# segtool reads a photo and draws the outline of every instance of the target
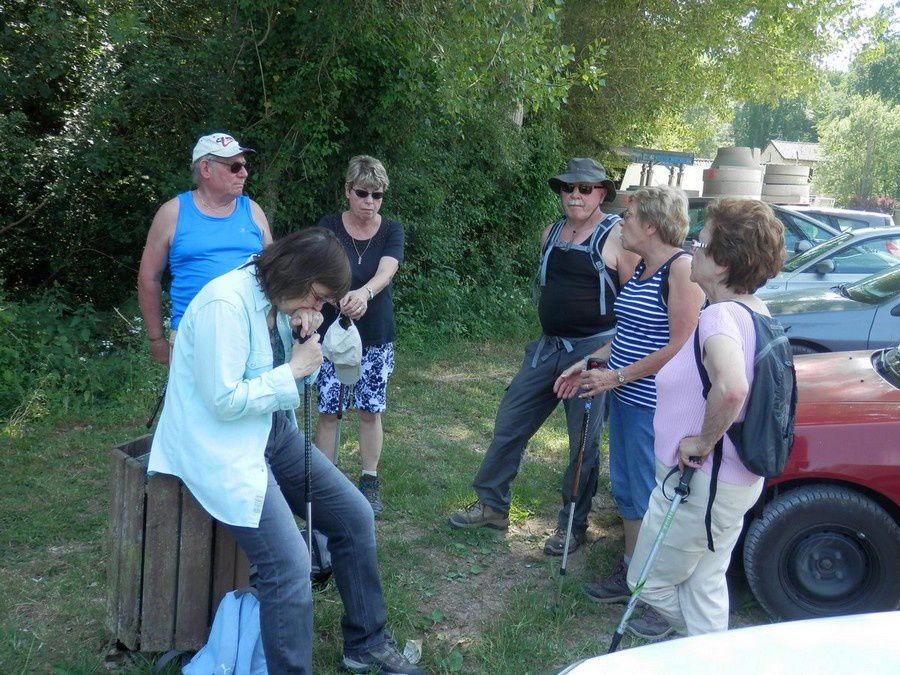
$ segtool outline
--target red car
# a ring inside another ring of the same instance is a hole
[[[844,352],[795,357],[799,397],[793,450],[783,474],[767,482],[762,504],[747,531],[743,552],[745,572],[754,595],[772,619],[797,619],[895,609],[900,605],[900,346],[874,351]]]

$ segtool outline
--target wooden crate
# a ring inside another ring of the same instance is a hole
[[[108,528],[108,628],[111,636],[129,650],[155,652],[172,649],[195,650],[204,645],[212,618],[220,600],[230,590],[248,585],[249,567],[247,559],[226,528],[209,517],[179,480],[171,476],[145,474],[152,436],[148,435],[115,448],[111,451],[110,510]]]

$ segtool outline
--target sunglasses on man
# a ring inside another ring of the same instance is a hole
[[[352,190],[358,198],[362,199],[366,199],[371,195],[374,201],[380,200],[384,197],[384,192],[380,191],[375,192],[371,192],[361,189],[353,188]]]
[[[592,193],[594,189],[601,186],[593,185],[575,185],[567,183],[563,183],[559,186],[562,193],[571,194],[577,188],[578,192],[583,195],[588,195]]]
[[[229,171],[233,174],[238,174],[243,168],[249,172],[250,168],[248,163],[246,161],[242,162],[240,161],[228,162],[212,159],[208,161],[210,161],[221,164],[228,167]]]

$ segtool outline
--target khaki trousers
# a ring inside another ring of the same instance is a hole
[[[680,505],[648,577],[640,599],[658,610],[677,631],[691,635],[728,630],[729,602],[726,575],[732,552],[741,532],[744,514],[756,503],[763,486],[763,478],[750,487],[719,482],[712,512],[712,530],[715,553],[708,550],[704,520],[709,496],[710,478],[706,473],[696,471],[691,481],[689,498]],[[633,590],[671,503],[663,494],[662,483],[671,469],[656,461],[656,486],[651,495],[649,508],[642,521],[637,543],[628,571],[628,584]],[[679,476],[677,472],[666,483],[665,494],[672,498]]]

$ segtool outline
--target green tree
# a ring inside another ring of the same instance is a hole
[[[817,79],[816,58],[827,52],[831,43],[823,27],[837,23],[849,14],[853,4],[846,0],[812,0],[808,2],[709,0],[672,3],[668,0],[625,0],[599,3],[592,0],[574,0],[569,3],[563,30],[564,39],[578,46],[592,42],[607,46],[605,87],[595,93],[581,88],[573,89],[563,120],[568,145],[574,152],[597,153],[619,145],[653,143],[661,125],[702,103],[721,120],[731,119],[731,101],[744,100],[774,104],[780,99],[791,99],[813,87]]]
[[[834,116],[819,124],[819,137],[824,160],[817,169],[814,178],[815,187],[820,192],[832,195],[842,204],[856,197],[861,198],[884,195],[894,198],[900,197],[900,106],[889,105],[876,96],[857,96],[846,101],[850,110],[846,116]]]
[[[862,95],[878,95],[884,100],[895,105],[900,105],[900,33],[894,32],[875,42],[857,56],[849,70],[847,86],[850,91]]]
[[[789,100],[780,101],[775,105],[747,102],[738,106],[733,123],[734,145],[762,148],[771,140],[778,139],[793,141],[817,141],[815,113],[809,103],[809,97],[800,97]]]

